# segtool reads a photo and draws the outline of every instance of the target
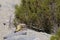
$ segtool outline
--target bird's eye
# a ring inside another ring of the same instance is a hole
[[[6,23],[3,23],[3,25],[6,25]]]
[[[1,3],[0,6],[1,8]]]

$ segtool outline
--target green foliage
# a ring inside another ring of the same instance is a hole
[[[51,30],[54,25],[53,23],[53,21],[55,24],[56,22],[54,22],[54,20],[56,20],[57,21],[57,24],[60,24],[60,21],[59,20],[60,20],[60,3],[59,0],[21,0],[22,3],[20,5],[17,5],[15,6],[15,25],[17,25],[18,23],[24,23],[27,24],[29,27],[35,27],[35,28],[38,28],[38,30],[42,28],[45,32],[47,32],[47,33],[51,33],[52,30]],[[53,6],[54,3],[56,3],[56,5]],[[55,9],[57,10],[55,11]],[[55,18],[55,19],[52,19]],[[57,13],[55,14],[55,13]],[[56,20],[57,19],[57,20]]]
[[[49,40],[58,40],[58,37],[56,36],[51,36],[51,39]]]
[[[59,3],[60,0],[54,0],[56,1],[55,4],[55,11],[56,21],[59,28],[60,26],[60,1]]]
[[[60,27],[56,34],[60,39]]]
[[[55,35],[56,36],[51,36],[51,39],[49,40],[60,40],[60,28]]]

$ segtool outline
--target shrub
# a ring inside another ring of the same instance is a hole
[[[60,15],[60,14],[57,14],[57,13],[60,13],[60,12],[58,12],[59,10],[58,9],[59,7],[57,7],[58,5],[54,5],[55,3],[58,4],[59,3],[59,0],[21,0],[22,3],[20,5],[17,5],[15,6],[15,20],[14,21],[15,21],[15,25],[19,24],[19,23],[25,23],[26,25],[28,25],[29,28],[32,28],[33,27],[33,28],[37,28],[39,30],[39,29],[43,29],[46,33],[51,33],[53,31],[51,30],[53,28],[56,26],[55,24],[60,24],[59,21],[60,20],[60,17],[58,15]],[[57,7],[57,9],[55,7]],[[55,9],[57,10],[55,11]],[[54,6],[53,5],[54,5]],[[56,14],[55,14],[56,13]]]
[[[56,36],[52,36],[50,40],[60,40],[60,28],[55,35]]]

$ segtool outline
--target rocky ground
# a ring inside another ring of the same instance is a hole
[[[19,4],[20,2],[20,0],[0,0],[0,40],[49,40],[49,39],[51,35],[45,33],[33,31],[33,30],[28,29],[20,32],[14,33],[15,28],[13,27],[13,23],[12,22],[14,18],[14,14],[15,8],[14,8],[16,4]],[[27,33],[27,34],[24,33],[28,32]],[[6,37],[5,39],[3,38]]]
[[[6,37],[6,39],[4,40],[50,40],[51,35],[50,35],[46,33],[33,31],[34,30],[26,29],[28,30],[24,30],[16,33],[11,33],[4,37]]]
[[[19,3],[21,1],[17,0],[0,0],[0,40],[3,40],[3,36],[4,36],[10,33],[11,31],[11,29],[10,29],[12,25],[13,27],[12,22],[14,17],[14,13],[13,15],[15,8],[14,9],[15,5]]]

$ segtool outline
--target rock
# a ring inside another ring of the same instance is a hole
[[[0,40],[3,40],[3,37],[12,32],[13,30],[12,29],[13,25],[14,13],[15,9],[15,5],[20,3],[20,0],[0,0]],[[11,32],[11,30],[12,30],[12,31]]]
[[[33,40],[40,40],[40,38],[36,38]]]
[[[26,30],[19,32],[11,34],[8,36],[7,34],[7,39],[4,40],[50,40],[51,35],[46,33],[33,31],[33,30],[28,29]],[[28,33],[25,35],[23,34]]]

